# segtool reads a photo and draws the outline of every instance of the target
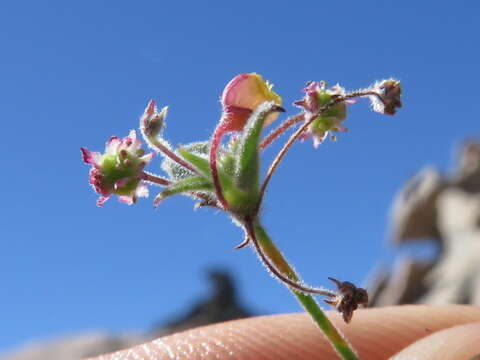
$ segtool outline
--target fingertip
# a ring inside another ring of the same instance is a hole
[[[100,360],[219,359],[231,359],[245,360],[264,359],[287,360],[335,359],[336,355],[321,332],[306,314],[289,314],[251,318],[206,326],[171,335],[131,349],[98,358]],[[367,309],[356,311],[351,323],[347,325],[343,322],[339,313],[328,312],[328,317],[345,333],[346,337],[358,352],[362,360],[381,360],[389,358],[417,340],[438,331],[460,324],[480,322],[480,307],[459,305],[439,306],[407,305],[401,306]]]
[[[414,359],[431,360],[457,360],[480,359],[480,322],[454,326],[450,328],[442,330],[421,339],[408,346],[397,354],[393,356],[390,360],[410,360]]]

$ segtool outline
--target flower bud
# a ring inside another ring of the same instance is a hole
[[[129,204],[135,203],[138,197],[148,197],[148,189],[141,179],[144,167],[150,162],[154,154],[152,153],[145,155],[140,142],[137,138],[133,129],[128,136],[122,139],[115,137],[111,137],[106,145],[105,153],[101,154],[97,152],[93,152],[85,148],[81,148],[83,160],[86,163],[92,165],[89,181],[93,188],[101,196],[97,201],[97,206],[102,206],[112,194],[119,195],[119,201]]]
[[[158,135],[164,126],[164,119],[166,118],[168,110],[168,106],[164,107],[159,113],[156,107],[156,102],[152,99],[148,104],[140,120],[140,128],[143,135],[147,138],[152,138],[158,136]]]
[[[375,83],[371,88],[378,96],[373,95],[369,96],[372,106],[373,110],[377,112],[390,115],[394,115],[396,113],[396,109],[402,107],[401,98],[401,84],[399,80],[393,79],[389,79]]]

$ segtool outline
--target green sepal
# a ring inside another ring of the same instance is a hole
[[[264,123],[267,117],[278,106],[273,102],[265,102],[258,107],[249,119],[243,131],[236,150],[236,186],[254,196],[256,202],[256,196],[259,186],[259,158],[258,147]]]
[[[220,158],[218,160],[220,168],[221,166],[222,171],[226,173],[229,177],[234,178],[236,169],[235,164],[235,157],[230,153],[223,153],[225,154],[221,154]]]
[[[339,103],[334,105],[329,109],[322,114],[319,118],[323,120],[326,119],[330,119],[345,120],[347,113],[346,106],[344,102]],[[321,107],[325,106],[333,100],[333,96],[325,91],[321,91],[317,94],[317,98]],[[324,126],[328,126],[330,124],[325,123]]]
[[[166,198],[173,195],[182,193],[186,193],[188,194],[198,192],[214,192],[214,187],[211,181],[201,176],[196,176],[194,177],[187,178],[178,181],[169,186],[157,195],[154,201],[154,206],[156,207]]]

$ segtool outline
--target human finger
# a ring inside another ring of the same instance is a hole
[[[96,360],[115,360],[212,359],[226,359],[251,360],[267,359],[284,360],[290,359],[305,360],[337,359],[336,355],[320,331],[306,314],[290,314],[286,315],[266,316],[233,321],[206,326],[167,336],[133,348],[97,358]],[[329,317],[342,331],[357,350],[361,359],[368,360],[386,359],[419,339],[438,331],[457,325],[480,321],[480,307],[460,305],[437,306],[417,305],[388,307],[368,309],[356,311],[353,320],[349,325],[344,324],[338,313],[329,312]]]
[[[480,322],[454,326],[434,333],[415,342],[391,358],[391,360],[409,360],[413,359],[432,360],[464,360],[476,358],[480,360]]]

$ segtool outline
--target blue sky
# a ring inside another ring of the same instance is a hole
[[[79,146],[101,151],[109,135],[125,136],[134,127],[149,98],[170,106],[166,135],[174,145],[208,138],[220,114],[219,96],[225,84],[238,73],[257,72],[273,82],[284,100],[289,115],[296,111],[290,104],[302,96],[300,90],[307,80],[326,80],[353,89],[369,85],[373,80],[394,76],[404,84],[404,107],[395,118],[372,113],[364,100],[351,107],[347,125],[351,131],[315,150],[309,142],[296,144],[272,181],[264,209],[264,221],[280,246],[308,283],[327,285],[327,275],[361,283],[379,261],[392,261],[392,250],[385,245],[388,235],[388,210],[396,190],[423,165],[436,164],[445,172],[452,164],[452,149],[467,137],[478,136],[478,117],[475,113],[479,97],[478,2],[414,1],[301,1],[186,2],[128,1],[4,1],[0,7],[1,78],[0,103],[4,139],[0,144],[3,166],[0,229],[0,349],[7,349],[29,340],[92,329],[122,330],[143,329],[184,309],[196,298],[207,294],[204,269],[215,264],[233,270],[239,281],[244,303],[260,313],[292,312],[301,310],[287,290],[268,276],[250,250],[232,251],[243,235],[224,215],[210,210],[192,211],[193,202],[187,198],[171,198],[153,212],[150,198],[130,208],[111,199],[102,210],[95,206],[96,196],[88,186],[88,167],[81,162]],[[265,155],[268,164],[279,144]],[[149,169],[158,169],[158,158]]]

